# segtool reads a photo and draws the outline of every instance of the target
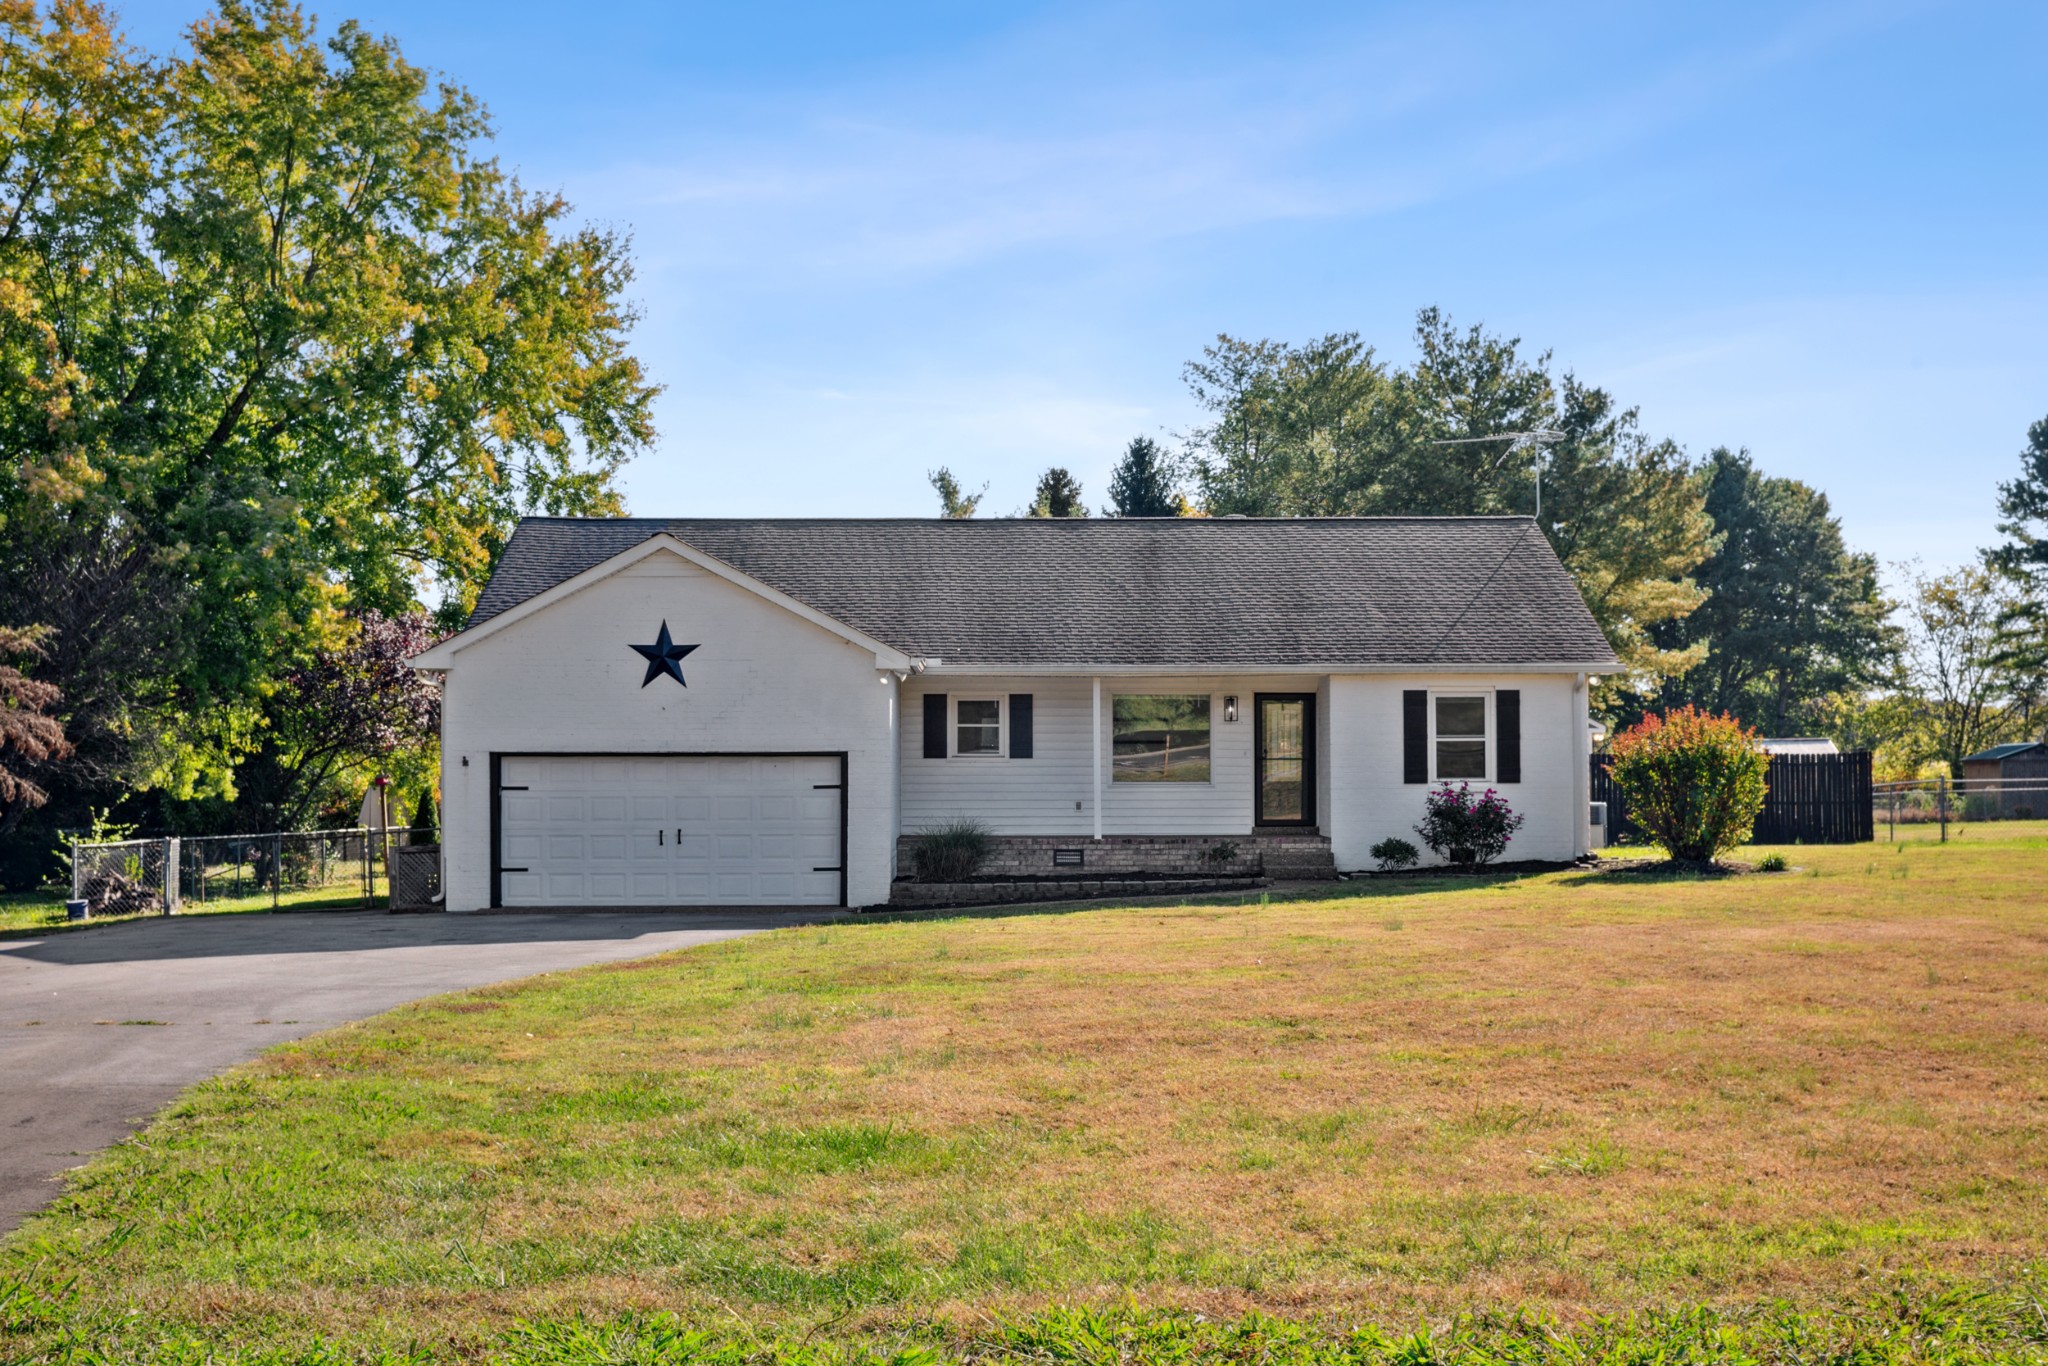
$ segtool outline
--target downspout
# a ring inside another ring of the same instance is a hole
[[[1572,786],[1575,807],[1574,832],[1574,858],[1584,857],[1591,852],[1591,803],[1590,799],[1592,743],[1590,723],[1590,679],[1586,672],[1578,672],[1572,684],[1571,724],[1576,728],[1578,738]]]
[[[1101,679],[1097,676],[1091,679],[1092,693],[1092,765],[1094,789],[1090,803],[1093,821],[1093,840],[1100,842],[1103,837],[1102,802],[1103,782],[1102,727],[1102,702]]]

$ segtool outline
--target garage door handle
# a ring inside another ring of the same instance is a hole
[[[665,846],[665,830],[658,832],[658,845],[662,845]]]

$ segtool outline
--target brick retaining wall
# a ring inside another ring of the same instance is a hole
[[[1133,873],[1307,879],[1335,877],[1328,837],[1313,833],[1262,833],[1250,835],[1112,836],[1097,842],[1085,836],[993,836],[994,853],[977,875],[981,877],[1090,877]],[[912,867],[910,852],[915,836],[900,837],[897,864],[899,874],[908,875]],[[1080,865],[1055,863],[1055,851],[1079,851]],[[1233,846],[1228,858],[1216,858],[1223,846]]]
[[[1254,877],[1118,878],[1114,876],[1068,880],[1030,879],[1013,881],[990,880],[956,883],[920,883],[902,880],[893,885],[890,906],[898,908],[931,908],[1077,900],[1126,896],[1189,895],[1251,889],[1267,885],[1266,880]]]

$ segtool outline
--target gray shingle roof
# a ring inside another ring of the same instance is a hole
[[[1614,664],[1614,655],[1571,580],[1531,518],[1519,517],[1270,519],[523,519],[469,621],[473,627],[663,531],[912,656],[970,665],[1189,665]]]

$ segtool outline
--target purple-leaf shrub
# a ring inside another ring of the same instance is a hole
[[[1434,852],[1456,864],[1483,865],[1502,854],[1526,818],[1513,812],[1506,801],[1492,787],[1475,796],[1466,782],[1454,788],[1447,782],[1427,794],[1424,820],[1414,830]]]

